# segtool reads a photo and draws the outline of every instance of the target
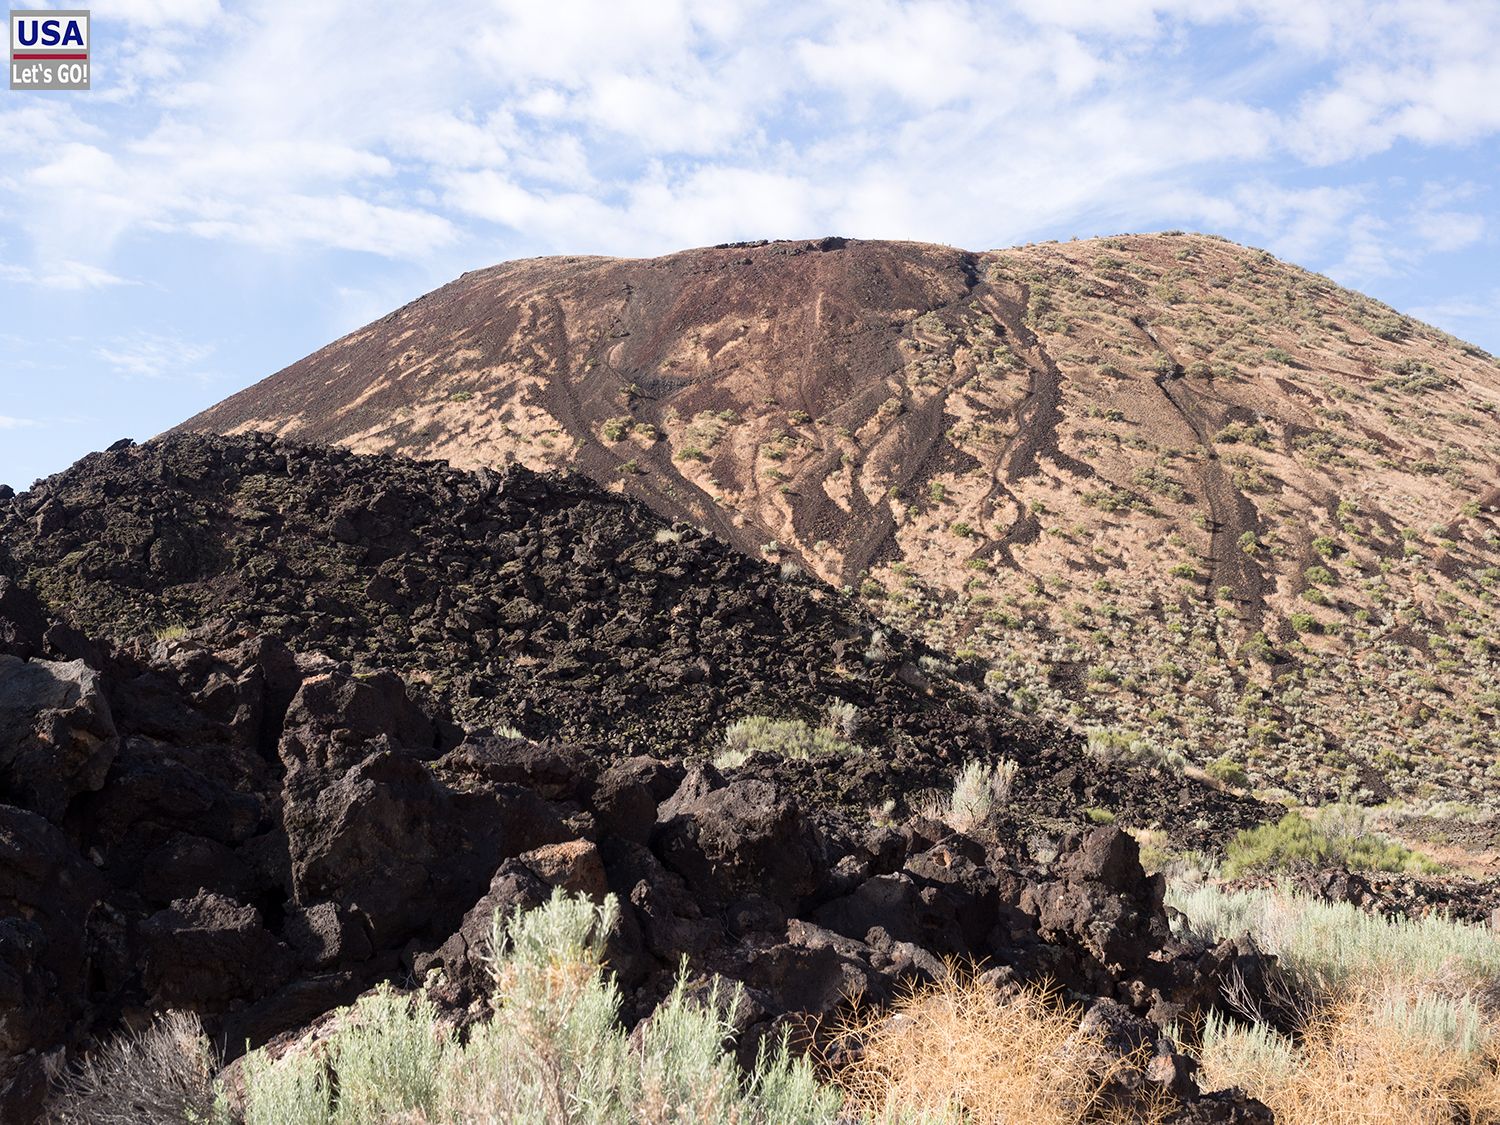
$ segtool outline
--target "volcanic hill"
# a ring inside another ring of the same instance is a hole
[[[721,246],[646,260],[576,257],[523,260],[467,274],[187,421],[180,430],[233,433],[264,429],[301,441],[447,460],[456,467],[570,467],[754,554],[798,565],[863,597],[874,612],[955,656],[987,661],[989,686],[1013,707],[1070,723],[1131,754],[1182,754],[1223,774],[1310,799],[1456,796],[1485,805],[1496,796],[1500,547],[1500,368],[1488,354],[1262,252],[1211,237],[1173,233],[1036,245],[984,254],[912,243],[828,239]]]

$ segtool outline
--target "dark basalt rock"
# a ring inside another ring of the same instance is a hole
[[[31,1050],[51,1048],[64,1038],[86,1009],[89,974],[88,924],[104,889],[102,880],[59,830],[35,813],[0,804],[0,968],[0,1056],[18,1055]]]
[[[55,822],[60,820],[72,796],[100,789],[119,745],[118,734],[97,673],[82,662],[23,661],[12,655],[0,655],[0,799],[35,810]]]
[[[95,454],[0,508],[1,572],[33,589],[76,646],[84,637],[121,643],[146,632],[191,624],[209,650],[272,634],[295,646],[306,664],[318,656],[370,670],[400,668],[415,704],[454,728],[400,735],[404,749],[452,750],[467,732],[516,727],[531,741],[583,748],[596,757],[682,759],[718,742],[726,725],[745,715],[770,714],[821,722],[831,701],[851,704],[862,754],[829,769],[816,763],[754,762],[745,771],[788,786],[811,806],[862,809],[947,783],[955,766],[972,757],[1010,756],[1021,765],[1012,803],[1018,821],[1076,819],[1079,807],[1107,805],[1126,823],[1167,824],[1189,845],[1211,846],[1215,837],[1262,820],[1261,806],[1202,786],[1092,762],[1075,736],[1016,717],[974,686],[974,670],[946,674],[923,647],[882,629],[851,600],[806,577],[788,577],[689,527],[666,528],[645,506],[571,475],[538,475],[516,465],[498,472],[462,473],[443,465],[282,443],[262,434],[223,438],[183,435]],[[351,710],[377,706],[385,690],[374,680],[340,688],[358,694]],[[258,677],[284,710],[286,671],[263,665]],[[18,611],[27,645],[35,646],[35,615]]]
[[[307,661],[283,711],[263,672],[274,646],[248,642],[214,652],[179,645],[117,652],[98,690],[139,687],[103,788],[74,795],[61,828],[32,812],[0,805],[2,958],[0,962],[0,1077],[9,1084],[0,1101],[16,1121],[34,1116],[37,1069],[48,1052],[84,1044],[128,1012],[172,1006],[198,1010],[214,1036],[235,1046],[294,1030],[381,979],[429,979],[431,995],[460,1025],[482,1017],[490,992],[486,963],[493,914],[538,906],[556,887],[597,897],[614,892],[624,908],[608,949],[632,1021],[648,1017],[685,961],[695,975],[744,985],[741,1048],[748,1052],[763,1036],[836,1016],[852,995],[886,1001],[905,982],[937,977],[947,956],[995,964],[1010,983],[1052,981],[1077,995],[1107,998],[1112,1020],[1137,1038],[1161,1033],[1151,1016],[1176,1018],[1217,1002],[1227,981],[1267,979],[1266,961],[1251,948],[1206,948],[1169,935],[1160,880],[1143,875],[1132,837],[1110,827],[1067,841],[1049,872],[1008,851],[918,820],[900,832],[806,807],[792,789],[762,778],[726,776],[706,764],[638,757],[614,762],[572,747],[477,737],[443,752],[443,724],[415,706],[401,681]],[[1139,1081],[1196,1106],[1197,1091],[1185,1059],[1162,1047]],[[1204,1121],[1258,1120],[1238,1102]],[[262,756],[266,722],[280,726],[276,757]],[[181,718],[184,743],[169,741],[172,716]],[[297,662],[269,661],[287,675]]]
[[[767,781],[736,781],[708,792],[672,797],[655,833],[655,849],[669,867],[682,876],[691,892],[702,902],[721,905],[758,891],[782,906],[790,909],[817,889],[822,848],[816,832],[787,793]],[[684,788],[693,787],[696,781],[691,775]]]
[[[46,617],[39,603],[31,591],[19,585],[4,575],[0,575],[0,653],[25,659],[38,654],[42,651],[47,624]]]
[[[259,911],[225,896],[204,890],[191,898],[179,900],[146,919],[137,931],[142,953],[142,979],[150,1005],[157,1009],[175,1008],[212,1009],[234,1000],[257,999],[279,987],[291,975],[292,953],[264,925]]]

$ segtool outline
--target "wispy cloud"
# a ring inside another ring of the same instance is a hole
[[[1277,160],[1324,169],[1405,143],[1449,146],[1500,133],[1500,7],[1481,1],[1361,3],[1333,0],[1124,0],[1111,4],[1017,1],[1009,7],[968,0],[813,0],[794,8],[753,0],[705,6],[670,0],[541,5],[517,0],[470,0],[387,9],[341,0],[315,5],[269,0],[227,15],[216,0],[125,0],[109,16],[127,21],[122,56],[104,61],[98,94],[126,99],[106,131],[81,107],[0,113],[0,135],[15,137],[16,162],[0,197],[32,234],[28,279],[62,288],[111,283],[113,253],[126,238],[183,235],[279,253],[352,251],[420,263],[459,243],[499,239],[537,249],[660,250],[717,237],[828,229],[992,244],[1074,216],[1144,216],[1167,194],[1193,192],[1286,246],[1312,245],[1316,206],[1281,211],[1293,227],[1276,227],[1276,209],[1203,182],[1232,165],[1262,179]],[[1489,228],[1472,209],[1429,207],[1415,222],[1420,247],[1441,252],[1474,244]],[[1223,33],[1244,45],[1243,75],[1196,69],[1186,36]],[[1254,79],[1256,49],[1271,47],[1306,67],[1288,92],[1286,66]],[[282,73],[318,73],[318,97],[267,76],[268,58]],[[1355,186],[1334,181],[1318,186],[1335,196]]]
[[[416,0],[398,7],[345,0],[119,0],[94,9],[94,90],[87,95],[0,99],[0,281],[10,369],[0,475],[20,478],[115,438],[117,427],[149,434],[208,404],[229,383],[244,384],[469,267],[554,251],[643,255],[740,238],[827,234],[924,239],[981,249],[1044,238],[1190,226],[1263,246],[1500,350],[1495,249],[1500,229],[1493,189],[1500,130],[1500,6],[1490,0],[722,0]],[[89,403],[94,419],[65,428],[53,415],[57,396]]]
[[[36,420],[0,415],[0,430],[9,430],[35,427],[41,424]]]
[[[1471,338],[1500,321],[1500,287],[1487,292],[1457,296],[1412,308],[1411,315],[1442,328],[1462,338]],[[1500,351],[1492,342],[1490,349]]]
[[[100,267],[80,262],[63,260],[38,268],[0,262],[0,281],[16,284],[34,285],[47,289],[76,291],[128,284],[128,281]]]
[[[114,339],[95,349],[95,355],[106,362],[117,372],[128,377],[147,379],[190,379],[198,381],[208,381],[214,377],[203,371],[200,365],[214,353],[213,346],[194,343],[174,337],[147,333],[137,333],[132,336]]]

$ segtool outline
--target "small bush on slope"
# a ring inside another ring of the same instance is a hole
[[[1168,903],[1186,917],[1192,931],[1210,937],[1228,937],[1248,933],[1260,947],[1276,955],[1302,986],[1326,992],[1360,980],[1398,978],[1414,981],[1444,981],[1459,993],[1484,991],[1500,984],[1500,943],[1483,927],[1454,922],[1437,915],[1415,919],[1395,918],[1369,913],[1347,903],[1333,903],[1281,891],[1224,892],[1212,886],[1173,886],[1169,889]]]
[[[991,764],[975,761],[968,762],[959,773],[948,805],[946,822],[959,831],[968,831],[987,820],[996,808],[1007,804],[1018,770],[1017,763],[1009,758]]]
[[[1436,870],[1435,864],[1400,844],[1366,830],[1364,810],[1350,805],[1319,808],[1310,819],[1289,811],[1278,823],[1263,825],[1238,833],[1226,850],[1225,876],[1231,878],[1247,873],[1284,871],[1300,867],[1312,868],[1342,866],[1352,870],[1402,871],[1424,873]]]
[[[725,748],[714,760],[716,767],[723,769],[742,765],[752,754],[762,752],[798,760],[807,760],[850,751],[854,748],[851,742],[830,726],[814,727],[801,720],[793,719],[785,720],[762,716],[752,716],[732,723],[725,732]],[[839,721],[832,714],[829,723]]]
[[[1008,804],[1018,769],[1017,763],[1009,758],[992,763],[974,760],[967,763],[956,776],[951,791],[947,793],[935,792],[928,798],[918,802],[918,810],[960,832],[970,833],[987,821],[997,808]]]
[[[1086,732],[1088,754],[1101,764],[1137,765],[1172,774],[1181,773],[1186,765],[1186,760],[1180,753],[1159,744],[1149,738],[1100,727],[1091,727]]]
[[[1212,1018],[1204,1025],[1199,1052],[1203,1080],[1212,1086],[1239,1085],[1270,1105],[1278,1120],[1308,1125],[1459,1125],[1491,1125],[1500,1120],[1500,1048],[1492,1026],[1472,999],[1445,997],[1399,985],[1355,990],[1306,1019],[1296,1042],[1258,1023],[1247,1027]]]
[[[275,1062],[253,1057],[247,1068],[246,1124],[292,1122],[337,1125],[397,1120],[414,1125],[487,1122],[568,1123],[734,1122],[738,1125],[834,1122],[843,1100],[818,1085],[807,1062],[791,1059],[784,1048],[763,1055],[751,1073],[743,1074],[725,1048],[738,995],[714,996],[705,1006],[688,997],[683,980],[633,1039],[618,1023],[620,993],[602,966],[602,944],[618,914],[612,897],[603,907],[558,892],[545,907],[494,922],[497,1014],[460,1046],[427,1004],[383,990],[350,1009],[341,1027],[314,1049]]]

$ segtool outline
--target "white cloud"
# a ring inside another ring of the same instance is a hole
[[[1461,337],[1479,330],[1489,330],[1500,318],[1500,287],[1485,293],[1454,297],[1415,307],[1411,311],[1412,316],[1446,329]]]
[[[1285,258],[1304,261],[1320,257],[1330,244],[1340,241],[1368,204],[1368,191],[1359,187],[1321,187],[1302,189],[1284,189],[1269,180],[1258,180],[1242,185],[1223,196],[1180,194],[1173,201],[1185,217],[1196,217],[1207,229],[1239,229]]]
[[[1444,183],[1429,182],[1422,185],[1418,201],[1411,215],[1411,226],[1417,237],[1427,249],[1437,252],[1451,252],[1463,249],[1482,240],[1488,229],[1488,222],[1483,213],[1470,209],[1488,190],[1473,182]]]
[[[29,419],[0,415],[0,430],[5,430],[36,427],[40,424],[37,421]]]
[[[107,20],[122,20],[153,27],[171,24],[185,24],[200,27],[223,15],[218,0],[111,0],[107,8],[95,10],[95,17]]]
[[[1454,298],[1434,304],[1423,306],[1413,310],[1413,314],[1424,318],[1473,319],[1484,317],[1492,318],[1500,316],[1500,289],[1486,297],[1479,298],[1467,297]]]
[[[213,346],[190,342],[173,336],[139,332],[130,336],[117,338],[95,349],[94,354],[124,376],[148,379],[164,379],[187,378],[202,380],[209,378],[200,368],[200,364],[214,353]]]
[[[1414,217],[1414,226],[1417,233],[1430,249],[1441,252],[1449,252],[1462,249],[1478,242],[1484,235],[1487,225],[1484,216],[1475,213],[1452,210],[1432,210],[1422,212]]]
[[[456,230],[448,219],[414,208],[390,207],[347,194],[332,196],[287,195],[267,204],[235,204],[219,209],[219,215],[185,220],[185,229],[205,237],[231,239],[261,248],[281,250],[305,245],[364,252],[396,258],[419,259],[456,239]]]
[[[1232,0],[1114,0],[1106,4],[1093,0],[1019,0],[1018,7],[1028,18],[1038,23],[1059,26],[1090,34],[1104,33],[1111,36],[1148,37],[1161,31],[1162,19],[1191,15],[1199,21],[1216,21],[1234,14],[1242,6]]]
[[[1345,261],[1353,272],[1400,268],[1378,245],[1397,231],[1425,252],[1464,249],[1491,229],[1472,201],[1428,199],[1397,219],[1380,212],[1380,187],[1323,169],[1403,143],[1453,145],[1500,129],[1500,6],[1454,0],[1116,0],[1016,0],[1010,9],[973,0],[815,0],[793,7],[765,0],[463,1],[384,8],[345,1],[268,0],[226,13],[215,0],[124,0],[109,12],[130,30],[90,101],[39,103],[0,113],[10,169],[0,172],[0,220],[28,232],[28,264],[0,268],[0,279],[77,287],[115,283],[110,256],[137,237],[215,239],[288,254],[324,250],[363,252],[427,267],[453,246],[647,252],[753,234],[826,231],[984,243],[1023,239],[1058,223],[1125,225],[1190,217],[1257,235],[1279,252]],[[1191,36],[1203,31],[1246,43],[1244,64],[1231,73],[1197,64]],[[1300,165],[1313,168],[1314,182],[1287,187]],[[1274,47],[1277,67],[1251,56]],[[1234,187],[1211,186],[1232,171]]]
[[[467,110],[451,113],[427,111],[408,115],[392,123],[390,134],[390,145],[397,154],[435,166],[455,169],[497,167],[510,163],[523,142],[523,136],[510,112],[502,110],[493,112],[479,120]]]
[[[1299,155],[1313,164],[1327,164],[1379,152],[1403,141],[1429,145],[1465,143],[1500,130],[1500,105],[1493,93],[1500,85],[1500,7],[1485,0],[1397,0],[1389,3],[1346,6],[1337,37],[1325,45],[1337,64],[1332,80],[1309,92],[1290,121],[1289,144]]]
[[[38,286],[43,288],[67,291],[96,289],[129,283],[126,279],[119,277],[100,267],[75,261],[58,261],[40,269],[14,264],[0,263],[0,281]]]
[[[13,172],[15,165],[39,158],[62,142],[73,139],[99,137],[103,130],[84,121],[70,104],[57,101],[24,101],[0,113],[0,146],[6,153],[11,167],[6,173]]]
[[[1342,258],[1326,270],[1329,276],[1345,285],[1357,288],[1393,275],[1409,260],[1409,254],[1402,248],[1394,244],[1389,236],[1389,223],[1374,215],[1362,213],[1349,222],[1344,241]]]

